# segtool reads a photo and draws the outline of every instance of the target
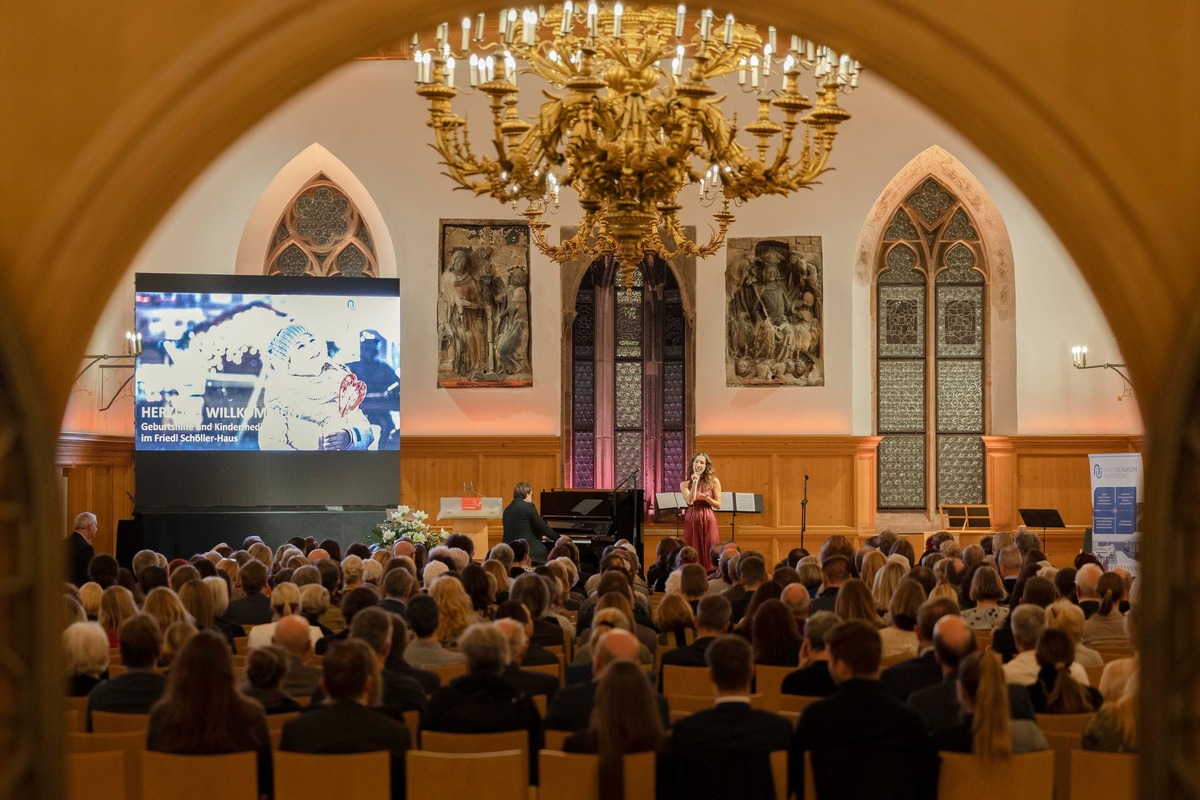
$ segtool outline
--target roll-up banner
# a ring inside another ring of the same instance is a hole
[[[1107,569],[1124,568],[1136,576],[1138,569],[1137,559],[1142,517],[1143,480],[1142,456],[1137,453],[1089,454],[1093,513],[1093,552]]]

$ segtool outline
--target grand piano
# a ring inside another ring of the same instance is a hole
[[[597,569],[600,556],[604,548],[623,538],[629,541],[635,546],[640,562],[644,564],[641,529],[644,516],[644,490],[623,490],[619,491],[588,489],[558,489],[542,491],[540,495],[540,514],[556,534],[569,536],[581,550],[581,561],[595,564]]]

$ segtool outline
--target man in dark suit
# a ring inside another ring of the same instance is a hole
[[[404,656],[409,634],[409,627],[404,617],[398,614],[391,614],[392,626],[392,637],[391,644],[385,664],[387,670],[412,678],[420,684],[427,696],[433,694],[441,685],[441,679],[436,673],[415,667],[408,663]]]
[[[728,631],[732,612],[729,602],[721,595],[709,595],[700,600],[697,610],[697,638],[690,644],[675,648],[662,654],[661,661],[663,666],[675,666],[702,667],[707,666],[706,653],[709,645],[719,636]],[[660,692],[667,691],[660,673],[658,684]]]
[[[313,644],[308,620],[297,614],[282,617],[275,626],[272,636],[272,643],[281,647],[287,652],[287,669],[280,685],[282,691],[295,699],[310,698],[318,688],[322,669],[314,663]]]
[[[831,631],[827,641],[831,656],[831,672],[839,689],[834,695],[810,703],[802,713],[789,750],[789,780],[799,799],[804,800],[804,754],[811,753],[814,783],[821,800],[853,800],[868,797],[878,800],[935,800],[938,780],[938,755],[919,715],[892,697],[875,677],[879,669],[882,645],[877,629],[862,620],[849,620]]]
[[[386,660],[391,647],[392,631],[391,614],[375,606],[358,610],[353,616],[347,640],[356,639],[365,642],[372,651],[382,684],[382,691],[378,710],[400,722],[404,721],[403,712],[414,710],[422,711],[426,708],[427,698],[425,690],[419,682],[411,677],[394,672],[386,668]],[[323,692],[319,688],[313,697],[313,703],[320,703],[324,698]]]
[[[531,500],[532,488],[529,483],[522,481],[516,485],[513,491],[513,500],[504,510],[502,519],[503,527],[503,542],[511,544],[514,540],[523,539],[528,543],[530,560],[534,563],[544,563],[548,552],[542,538],[553,540],[556,535],[540,515]]]
[[[82,512],[75,518],[74,529],[65,539],[67,562],[67,579],[77,587],[81,586],[88,581],[88,566],[95,554],[92,543],[98,531],[97,517],[89,512]]]
[[[896,700],[903,702],[914,692],[940,682],[943,676],[934,654],[934,628],[938,620],[949,614],[958,614],[959,608],[953,600],[938,598],[922,604],[918,610],[916,631],[918,639],[918,656],[901,662],[885,669],[880,677],[882,683]]]
[[[494,618],[497,622],[503,619],[511,619],[521,624],[524,630],[526,643],[525,654],[520,663],[521,667],[540,666],[559,663],[558,657],[550,651],[533,643],[531,639],[534,632],[534,626],[528,608],[518,601],[514,600],[509,600],[497,606]]]
[[[811,611],[834,611],[838,590],[851,576],[849,559],[839,554],[834,554],[827,557],[822,563],[822,570],[823,582],[821,592],[811,601]]]
[[[407,601],[416,588],[416,579],[405,569],[397,567],[388,571],[383,578],[383,584],[384,598],[379,601],[378,606],[387,612],[407,616]]]
[[[764,560],[758,555],[744,554],[738,562],[738,572],[739,584],[723,594],[730,603],[732,612],[731,621],[736,625],[742,618],[754,594],[760,586],[768,580]],[[731,597],[731,593],[738,588],[742,589],[740,596]]]
[[[1017,605],[1030,604],[1045,608],[1055,601],[1057,594],[1052,582],[1047,579],[1034,577],[1027,580],[1022,591],[1022,595]],[[1010,624],[1004,624],[993,631],[992,642],[992,649],[1006,665],[1017,655],[1018,651]]]
[[[958,667],[962,660],[977,648],[974,633],[962,617],[957,615],[946,615],[936,623],[934,633],[934,655],[944,675],[942,682],[914,692],[907,699],[907,704],[921,715],[929,732],[933,733],[959,724],[961,708],[958,700],[956,683]],[[1013,719],[1036,719],[1032,703],[1024,686],[1008,684],[1010,713]]]
[[[558,690],[560,685],[557,676],[546,673],[521,669],[528,644],[524,625],[512,618],[495,620],[496,627],[503,632],[508,641],[511,660],[505,667],[504,676],[527,696],[544,695],[549,700]]]
[[[492,623],[475,623],[460,636],[459,647],[466,660],[468,673],[453,680],[432,696],[421,722],[422,729],[454,733],[478,733],[523,730],[527,731],[529,741],[530,773],[535,783],[537,756],[542,744],[541,720],[534,702],[502,675],[510,659],[507,640],[502,632]]]
[[[246,596],[230,602],[224,618],[231,623],[238,625],[254,625],[270,623],[273,619],[270,597],[264,593],[267,582],[267,567],[256,559],[250,559],[240,568],[238,574],[240,585]]]
[[[636,636],[622,629],[615,629],[601,636],[593,655],[591,668],[594,678],[583,682],[565,686],[558,690],[549,703],[544,722],[545,729],[575,732],[587,728],[593,707],[597,685],[609,664],[618,659],[637,661],[639,643]],[[667,702],[660,694],[655,695],[664,730],[670,722]]]
[[[390,753],[391,798],[398,800],[405,795],[405,754],[410,746],[409,732],[404,724],[366,707],[373,692],[373,655],[365,642],[355,639],[331,644],[324,659],[322,685],[331,700],[329,704],[314,707],[284,725],[279,749],[283,751],[316,754],[338,754],[383,751]]]
[[[86,730],[92,732],[92,713],[96,711],[135,714],[148,714],[151,708],[161,697],[166,685],[166,678],[154,670],[161,648],[161,633],[157,620],[147,614],[138,614],[123,622],[120,637],[120,653],[126,670],[122,675],[97,685],[88,696],[86,716]]]
[[[1016,547],[1007,546],[1002,548],[996,556],[997,570],[1007,594],[1006,602],[1010,602],[1022,567],[1022,558]]]
[[[707,651],[708,666],[716,694],[714,707],[681,719],[673,726],[667,764],[678,797],[690,800],[722,800],[733,797],[773,797],[773,782],[769,758],[770,752],[788,749],[792,736],[791,724],[777,715],[751,708],[750,689],[753,676],[753,651],[745,638],[725,634],[712,642]],[[712,769],[712,764],[736,763],[737,769]]]
[[[829,654],[825,639],[841,621],[835,613],[826,611],[818,611],[810,616],[804,627],[804,642],[801,649],[801,663],[807,664],[785,676],[781,684],[781,693],[785,694],[807,696],[828,696],[836,692],[836,685],[829,671]]]

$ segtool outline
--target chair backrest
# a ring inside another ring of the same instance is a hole
[[[785,694],[780,696],[779,711],[800,713],[811,703],[822,698],[818,696],[795,695]]]
[[[712,695],[701,695],[669,694],[665,696],[673,719],[679,714],[679,718],[713,707],[715,699]]]
[[[1070,754],[1073,749],[1078,749],[1081,744],[1081,733],[1047,730],[1042,732],[1055,758],[1055,794],[1056,800],[1066,800],[1070,791]]]
[[[1054,800],[1054,753],[1050,751],[1014,755],[1007,763],[989,763],[971,754],[943,753],[937,795],[939,800],[1011,800],[1015,787],[1020,787],[1019,792],[1022,800]]]
[[[1133,800],[1137,795],[1137,755],[1130,753],[1112,753],[1078,750],[1070,752],[1070,785],[1069,800],[1095,800],[1100,797],[1106,800]]]
[[[445,686],[452,680],[466,674],[467,668],[465,663],[460,663],[428,668],[432,672],[438,675],[441,680],[441,685]]]
[[[426,730],[421,732],[421,750],[429,752],[454,753],[482,753],[512,750],[528,751],[528,731],[520,730],[484,733],[450,733]]]
[[[141,766],[143,800],[210,800],[216,796],[226,800],[258,800],[256,755],[253,751],[220,755],[176,755],[148,751],[142,755]]]
[[[391,795],[390,753],[385,751],[347,754],[308,754],[279,751],[273,754],[275,796],[281,800],[328,800],[332,797],[350,797],[377,800],[385,800]]]
[[[113,733],[139,731],[145,734],[149,724],[149,714],[129,714],[112,712],[92,711],[92,728],[94,733]]]
[[[81,732],[83,728],[83,716],[80,711],[72,709],[64,710],[64,731],[70,733],[77,732]]]
[[[1101,665],[1087,666],[1083,667],[1087,675],[1089,685],[1095,687],[1099,688],[1102,675],[1105,665],[1101,664]]]
[[[1132,648],[1095,648],[1105,663],[1116,660],[1133,657],[1134,653]]]
[[[117,663],[110,663],[108,673],[109,679],[114,679],[124,674],[128,670],[124,665]]]
[[[561,662],[554,664],[524,666],[520,668],[523,670],[537,672],[553,676],[558,680],[560,686],[562,686],[564,670]]]
[[[783,750],[779,751],[773,751],[769,754],[772,777],[775,790],[775,800],[788,800],[788,751]],[[815,791],[810,795],[806,793],[806,797],[815,797]]]
[[[542,749],[539,753],[539,779],[538,800],[596,800],[598,796],[599,757],[595,755],[569,754]],[[624,762],[625,800],[655,800],[655,753],[648,752],[625,755]]]
[[[682,695],[700,696],[711,695],[712,691],[712,685],[708,669],[704,667],[690,667],[670,665],[664,665],[662,669],[663,679],[663,685],[658,687],[660,692]]]
[[[787,667],[760,665],[755,665],[755,692],[764,696],[767,710],[775,711],[780,709],[781,685],[784,678],[798,667]]]
[[[527,800],[529,792],[527,777],[528,758],[525,752],[517,750],[483,753],[447,753],[409,750],[406,755],[406,776],[407,800],[446,800],[450,798],[469,798],[485,796],[480,787],[486,787],[487,800]]]
[[[249,636],[234,637],[234,644],[236,652],[244,655],[248,653],[248,646]],[[243,628],[248,630],[248,626],[243,626]]]
[[[544,746],[546,750],[562,752],[566,741],[573,733],[569,731],[555,730],[548,729],[544,731]]]
[[[541,694],[530,696],[537,710],[540,717],[544,718],[545,716],[548,704],[548,696]]]
[[[74,752],[68,754],[66,770],[67,800],[126,800],[126,761],[125,754],[119,750],[99,752]]]
[[[1081,735],[1094,716],[1093,712],[1077,714],[1037,714],[1037,723],[1043,732],[1056,731],[1056,732],[1075,733]]]
[[[124,760],[124,792],[122,800],[141,800],[141,779],[140,774],[141,756],[145,750],[146,736],[144,732],[135,731],[122,733],[67,733],[65,742],[67,754],[83,753],[122,752]]]
[[[267,726],[269,730],[281,730],[286,723],[301,716],[299,711],[266,715]]]
[[[409,730],[410,744],[410,748],[416,748],[419,741],[419,733],[420,711],[415,709],[403,712],[403,717],[404,723]]]

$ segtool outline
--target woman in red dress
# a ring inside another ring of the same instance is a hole
[[[712,463],[706,453],[700,452],[693,458],[691,476],[680,485],[680,490],[687,505],[684,520],[684,539],[686,544],[696,549],[699,554],[699,564],[709,571],[713,568],[710,558],[710,550],[719,540],[718,526],[715,511],[721,508],[721,489],[719,480],[715,476]]]

